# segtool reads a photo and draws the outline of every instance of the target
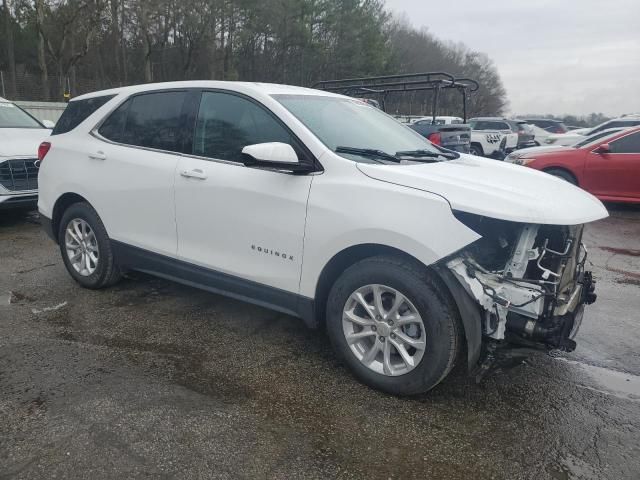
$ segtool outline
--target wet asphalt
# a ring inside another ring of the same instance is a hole
[[[244,303],[138,274],[105,291],[81,290],[66,273],[56,246],[41,232],[36,215],[0,215],[0,479],[17,478],[202,478],[535,479],[640,479],[640,207],[613,207],[610,218],[589,226],[585,237],[597,282],[598,302],[587,309],[576,352],[554,356],[537,353],[522,366],[498,372],[479,384],[459,373],[418,398],[394,398],[358,384],[334,357],[324,333],[306,329],[300,320]]]

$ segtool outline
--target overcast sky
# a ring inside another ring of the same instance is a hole
[[[470,48],[487,53],[495,62],[508,93],[510,112],[516,114],[536,113],[571,114],[585,114],[596,111],[611,115],[640,111],[640,0],[429,0],[386,0],[387,7],[394,12],[406,12],[409,20],[416,27],[425,27],[438,38],[466,44]]]

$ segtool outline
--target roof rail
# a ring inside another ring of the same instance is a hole
[[[438,97],[441,89],[456,89],[462,94],[463,104],[463,119],[466,123],[467,111],[467,93],[473,93],[479,89],[479,85],[475,80],[468,78],[456,77],[446,72],[424,72],[419,73],[353,78],[334,80],[326,80],[317,82],[311,87],[323,90],[350,96],[378,95],[383,110],[385,110],[385,101],[388,93],[401,93],[421,91],[434,91],[432,104],[433,122],[437,115]]]

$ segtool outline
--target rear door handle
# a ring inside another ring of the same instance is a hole
[[[188,178],[193,178],[203,180],[207,179],[207,176],[202,169],[194,169],[192,170],[182,170],[180,173],[181,176]]]
[[[106,160],[106,155],[101,151],[97,151],[97,152],[89,154],[88,156],[90,159],[97,160]]]

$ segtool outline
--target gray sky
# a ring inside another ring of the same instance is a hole
[[[395,13],[405,12],[409,21],[416,27],[425,27],[439,39],[465,43],[469,48],[487,53],[496,64],[507,91],[511,113],[587,114],[595,111],[610,115],[635,112],[640,112],[640,0],[437,0],[386,0],[387,8]]]

